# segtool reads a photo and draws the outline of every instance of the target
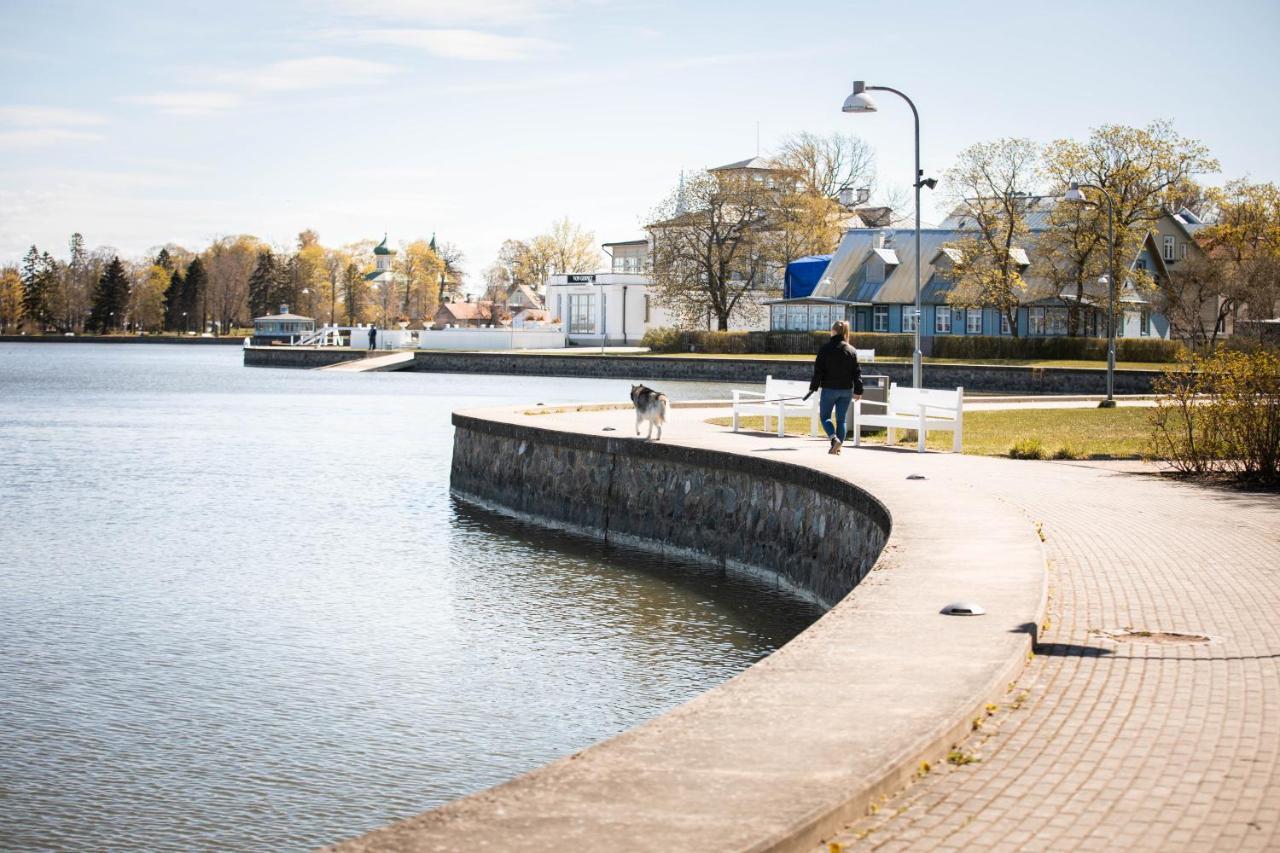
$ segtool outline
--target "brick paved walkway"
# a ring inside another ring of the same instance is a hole
[[[943,765],[831,839],[847,850],[1280,850],[1280,499],[1170,482],[1137,464],[1017,463],[965,458],[958,468],[1042,522],[1050,564],[1049,625],[1041,631],[1037,654],[1003,701]],[[1203,645],[1118,641],[1107,633],[1127,629],[1209,635],[1213,641]]]

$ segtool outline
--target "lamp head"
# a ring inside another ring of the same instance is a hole
[[[1087,198],[1079,186],[1079,182],[1072,181],[1068,189],[1063,197],[1063,201],[1074,202],[1086,202]]]
[[[865,81],[853,81],[853,92],[846,98],[841,111],[848,113],[865,113],[877,111],[877,106],[873,98],[867,93]]]

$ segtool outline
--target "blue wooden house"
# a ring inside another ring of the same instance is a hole
[[[827,330],[833,321],[844,318],[855,332],[909,333],[914,331],[915,273],[917,264],[921,265],[921,335],[1012,335],[1008,318],[995,308],[964,309],[950,306],[946,300],[952,286],[949,271],[959,257],[955,245],[969,236],[963,216],[952,215],[940,227],[922,229],[920,259],[915,256],[914,228],[849,228],[820,275],[818,283],[808,295],[769,301],[771,330]],[[1068,332],[1068,306],[1074,303],[1068,294],[1059,293],[1043,275],[1038,275],[1033,261],[1036,236],[1049,228],[1048,215],[1056,199],[1046,197],[1033,200],[1028,218],[1029,232],[1026,247],[1013,249],[1027,285],[1016,314],[1018,336],[1065,336]],[[1170,266],[1198,250],[1191,236],[1195,226],[1180,214],[1166,213],[1135,257],[1118,260],[1130,270],[1145,269],[1159,283],[1167,281]],[[1157,295],[1142,293],[1125,280],[1117,294],[1124,318],[1117,331],[1120,336],[1168,338],[1171,330]],[[1085,334],[1105,337],[1106,286],[1097,282],[1085,293]],[[805,258],[804,277],[812,277],[814,258]],[[1177,246],[1176,234],[1183,234],[1182,246]],[[1169,234],[1176,235],[1171,248]]]

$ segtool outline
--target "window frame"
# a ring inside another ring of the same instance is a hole
[[[935,306],[935,313],[934,334],[950,334],[952,329],[952,309],[948,306]],[[945,316],[945,328],[942,321]]]
[[[885,305],[878,305],[873,306],[872,317],[872,332],[888,332],[890,327],[889,322],[889,306]]]
[[[905,333],[914,333],[917,329],[919,321],[919,315],[916,314],[914,306],[902,306],[901,311],[901,319],[902,331]]]
[[[1175,260],[1175,237],[1166,234],[1163,238],[1163,258],[1167,261],[1171,261]]]
[[[980,335],[983,333],[983,309],[979,308],[967,308],[965,315],[965,334]],[[975,318],[977,322],[977,326],[976,331],[973,327]]]

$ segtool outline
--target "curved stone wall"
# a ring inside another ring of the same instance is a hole
[[[502,408],[456,415],[452,486],[462,498],[561,528],[716,561],[730,570],[761,573],[831,609],[800,636],[734,678],[653,720],[505,783],[334,846],[341,851],[462,850],[580,851],[804,851],[944,756],[989,701],[998,700],[1025,660],[1045,605],[1043,546],[1028,518],[974,485],[965,457],[937,454],[923,479],[916,453],[864,453],[829,458],[821,444],[696,428],[713,410],[681,412],[680,427],[657,444],[615,434],[631,415],[608,405],[527,410]],[[961,619],[940,615],[941,606],[962,597],[983,603],[987,616]]]
[[[848,593],[873,566],[891,529],[888,510],[874,498],[852,484],[814,470],[764,459],[746,459],[717,451],[539,429],[456,415],[451,487],[460,496],[523,516],[614,541],[713,560],[728,569],[768,575],[785,587],[829,608]]]

